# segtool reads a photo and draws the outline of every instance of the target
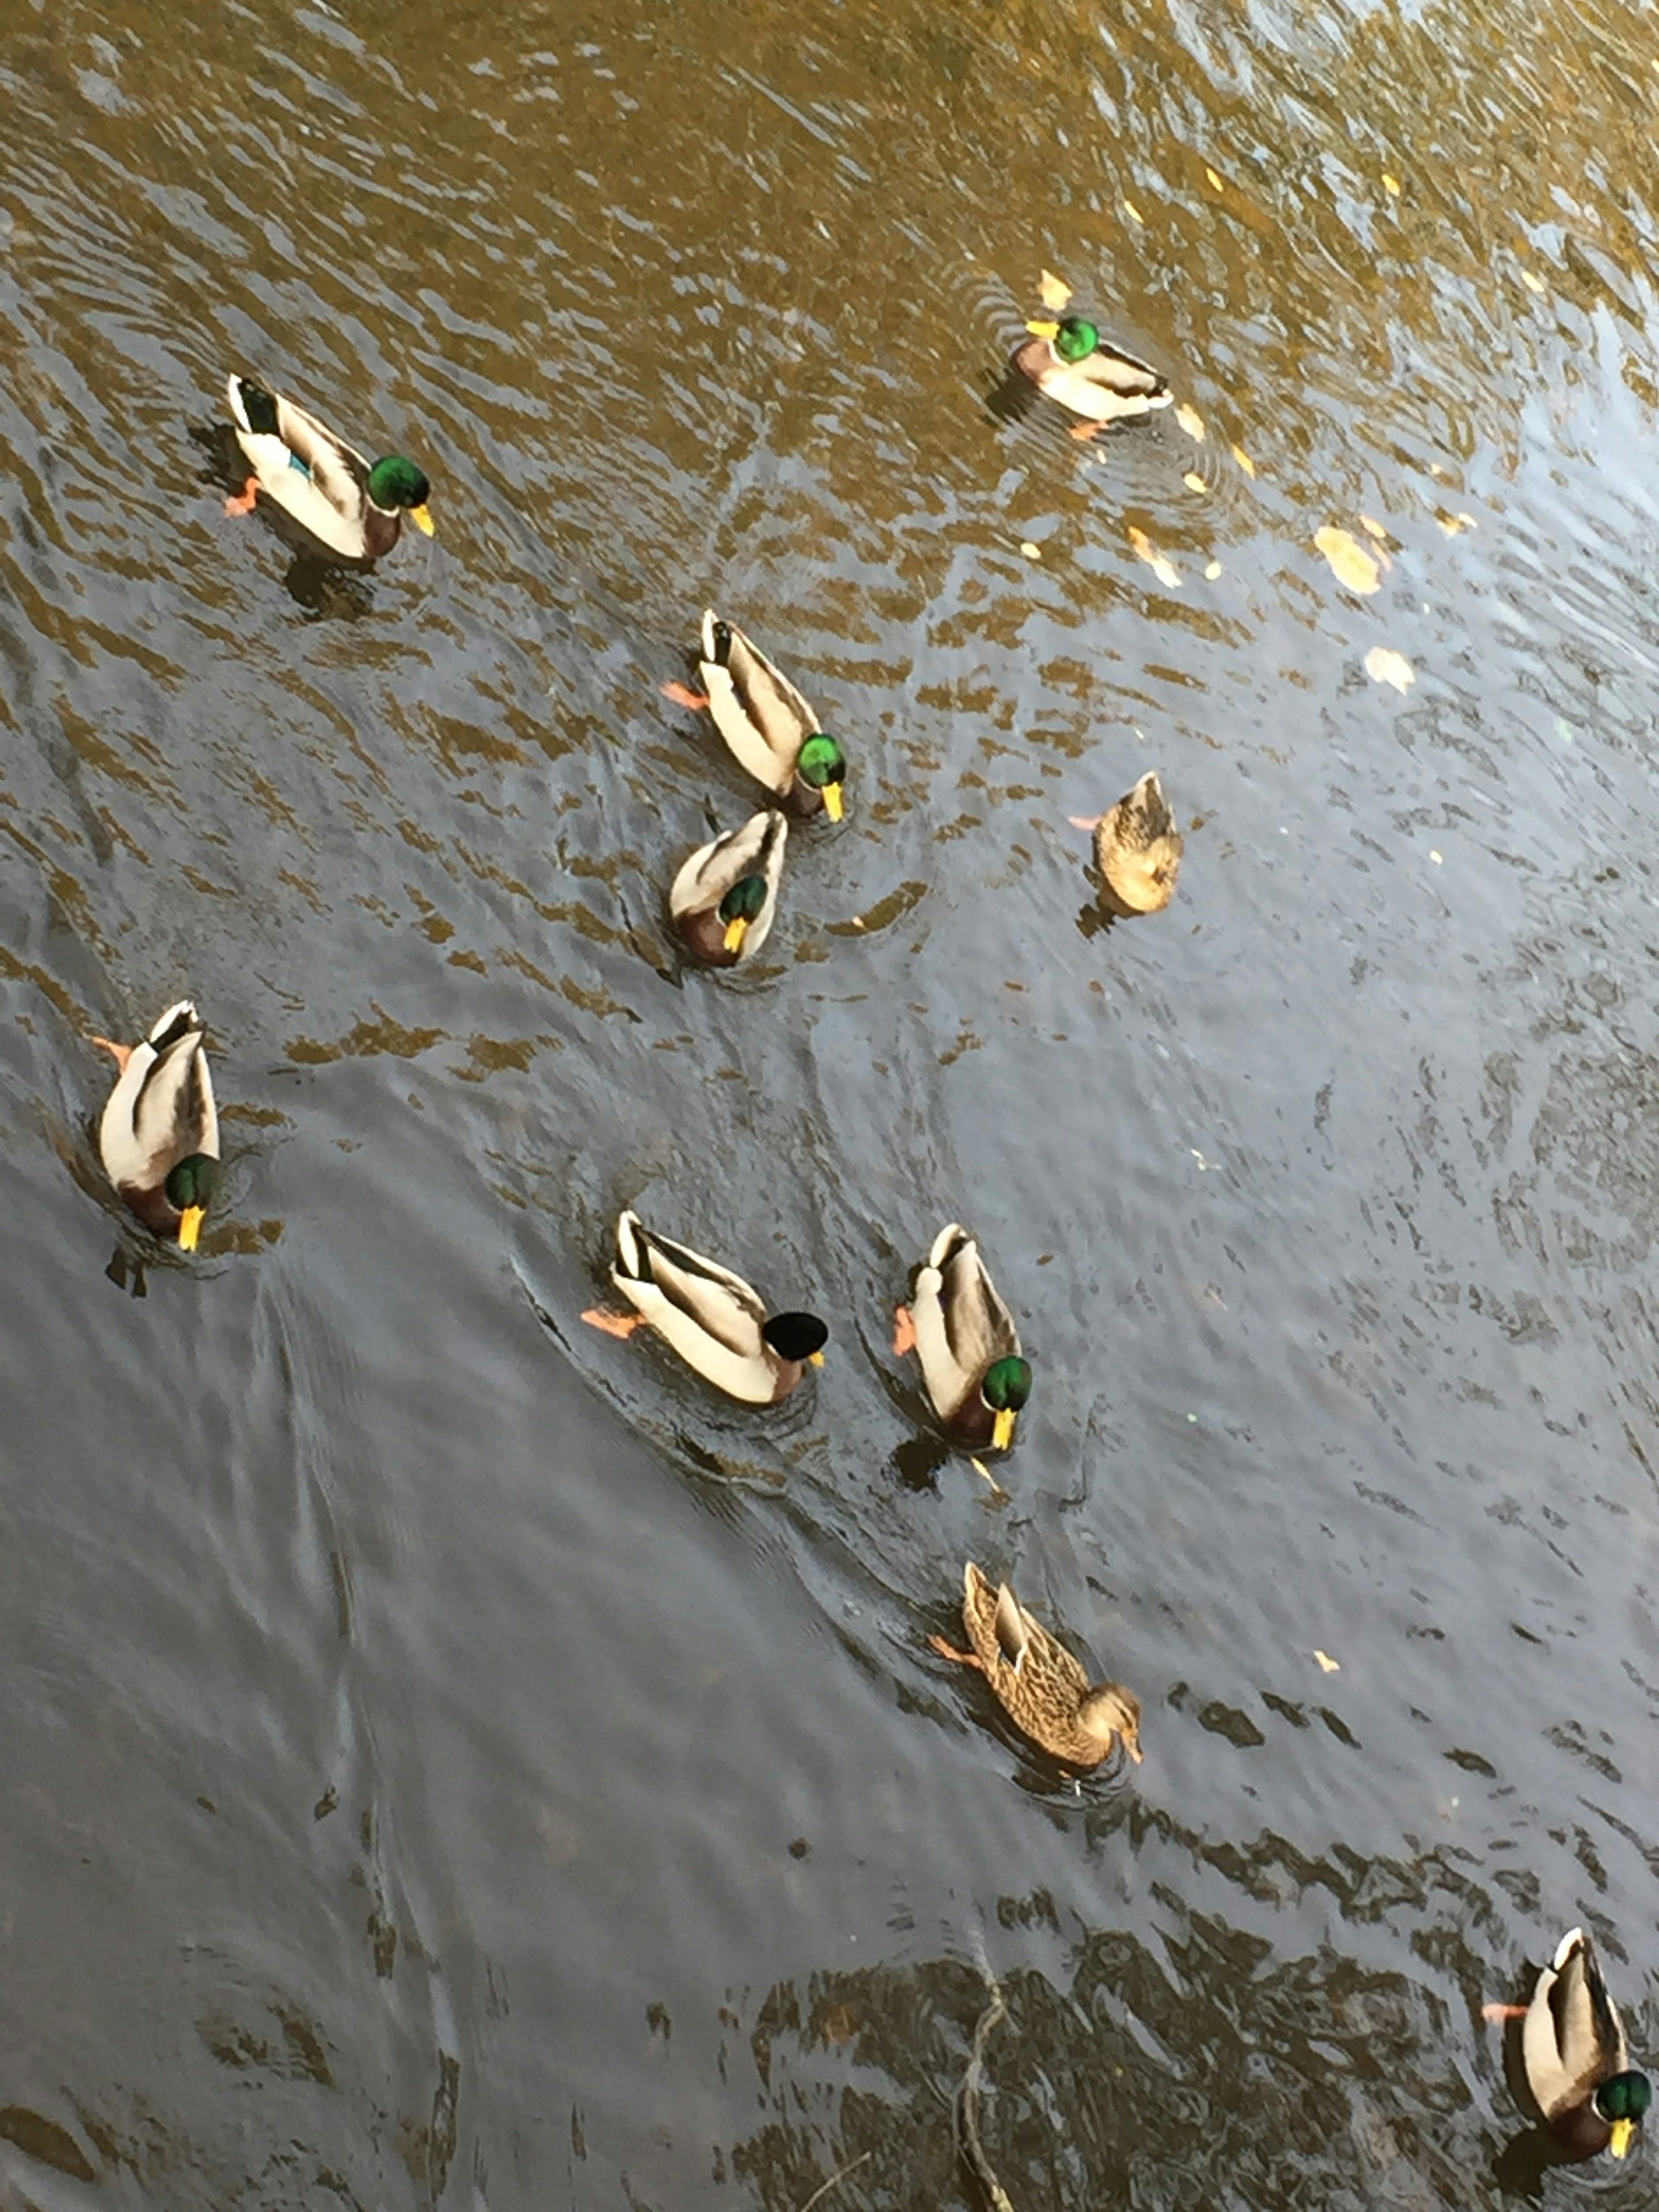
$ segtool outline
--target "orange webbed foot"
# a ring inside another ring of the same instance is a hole
[[[644,1316],[637,1314],[617,1315],[598,1308],[584,1310],[580,1317],[584,1322],[610,1335],[625,1340],[637,1329],[647,1325]]]
[[[253,511],[257,501],[258,478],[251,476],[246,481],[244,490],[241,494],[228,497],[223,504],[226,515],[235,516],[245,515]]]
[[[1482,2005],[1482,2018],[1490,2021],[1504,2021],[1525,2017],[1528,2008],[1522,2005],[1495,2002]]]
[[[1069,434],[1073,439],[1080,442],[1090,441],[1096,438],[1103,426],[1091,422],[1071,426]]]
[[[115,1060],[118,1073],[124,1073],[134,1050],[134,1047],[95,1036],[89,1040],[93,1045],[107,1052]]]
[[[949,1644],[941,1637],[930,1634],[927,1640],[931,1648],[941,1656],[956,1662],[983,1670],[980,1660],[975,1653],[960,1650]]]
[[[697,693],[683,684],[671,680],[662,684],[660,687],[661,695],[677,703],[695,711],[701,711],[708,708],[710,702],[708,695]]]
[[[896,1357],[903,1357],[915,1348],[916,1338],[912,1314],[906,1306],[900,1304],[895,1308],[895,1326],[893,1349]]]

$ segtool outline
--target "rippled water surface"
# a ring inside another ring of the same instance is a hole
[[[1638,2048],[1653,2055],[1659,1130],[1654,763],[1659,527],[1652,18],[1638,6],[1144,4],[429,0],[11,0],[0,32],[0,1107],[8,1151],[0,2167],[9,2206],[638,2208],[972,2205],[951,2112],[994,1978],[1008,2011],[984,2043],[980,2137],[1017,2209],[1647,2202],[1644,2164],[1542,2174],[1481,2012],[1577,1920],[1599,1934]],[[661,698],[711,599],[773,648],[848,746],[850,819],[793,836],[778,927],[741,975],[683,972],[661,899],[684,853],[755,803],[709,726]],[[833,1323],[823,1376],[767,1416],[719,1401],[657,1348],[584,1329],[623,1203]],[[224,511],[223,375],[256,367],[364,444],[428,465],[439,533],[350,574]],[[151,1247],[108,1193],[91,1140],[117,1037],[188,991],[208,1016],[225,1124],[227,1185],[196,1265]],[[933,1653],[972,1555],[1143,1699],[1146,1765],[1073,1784]],[[1037,1389],[998,1489],[935,1441],[890,1310],[937,1228],[969,1223],[1022,1322]],[[1044,268],[1172,378],[1184,407],[1090,446],[1001,382]],[[1189,829],[1180,896],[1164,916],[1102,927],[1075,829],[1154,764]],[[1313,542],[1335,528],[1375,556],[1377,590],[1348,588]],[[1405,693],[1366,673],[1375,647],[1411,664]]]

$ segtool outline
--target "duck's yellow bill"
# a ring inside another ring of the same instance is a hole
[[[820,1350],[808,1355],[809,1364],[821,1369],[825,1364],[824,1353]]]
[[[410,518],[422,532],[428,537],[434,536],[434,526],[428,507],[423,503],[408,509]]]
[[[843,818],[844,801],[842,786],[837,782],[826,784],[822,789],[826,811],[832,823],[838,823]]]
[[[1058,335],[1060,325],[1054,320],[1032,320],[1027,322],[1026,328],[1030,333],[1051,342]]]
[[[1012,1442],[1018,1411],[1011,1407],[994,1410],[992,1441],[994,1448],[1000,1450],[1006,1450]]]
[[[1634,2122],[1626,2118],[1613,2120],[1610,2124],[1609,2150],[1613,2157],[1622,2159],[1628,2155],[1634,2133]]]
[[[725,950],[733,955],[740,951],[749,925],[748,918],[738,916],[726,922],[723,940]]]
[[[193,1251],[197,1249],[204,1216],[204,1208],[199,1206],[190,1206],[182,1210],[177,1241],[183,1250]]]

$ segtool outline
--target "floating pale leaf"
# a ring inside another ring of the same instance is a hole
[[[1331,1657],[1322,1650],[1316,1649],[1313,1655],[1323,1672],[1328,1673],[1340,1670],[1340,1662]]]
[[[1441,512],[1436,514],[1435,519],[1438,526],[1448,537],[1455,537],[1466,530],[1473,530],[1478,527],[1475,519],[1466,513],[1449,514]]]
[[[1144,218],[1136,206],[1126,198],[1122,203],[1124,211],[1128,219],[1136,224],[1144,227]]]
[[[1206,565],[1204,574],[1206,580],[1213,580],[1222,575],[1223,570],[1221,562],[1212,558]]]
[[[1531,271],[1524,270],[1522,273],[1522,281],[1528,289],[1535,294],[1543,295],[1547,290],[1545,283]]]
[[[1207,486],[1204,478],[1197,471],[1187,471],[1183,476],[1183,482],[1188,488],[1197,494],[1204,494],[1207,489]]]
[[[1040,562],[1042,556],[1041,546],[1033,541],[1027,540],[1022,542],[1019,550],[1027,559],[1035,562]]]
[[[1043,305],[1052,311],[1059,312],[1066,307],[1073,295],[1073,289],[1061,278],[1045,269],[1040,275],[1039,291]]]
[[[1316,532],[1313,542],[1328,562],[1340,582],[1356,593],[1367,596],[1379,589],[1381,573],[1377,562],[1348,531],[1328,524]]]
[[[1443,856],[1438,850],[1431,849],[1429,857],[1433,864],[1443,865]]]
[[[1382,180],[1385,189],[1391,197],[1399,197],[1401,188],[1398,180],[1388,173],[1384,173]]]
[[[1223,180],[1214,169],[1206,166],[1206,176],[1212,189],[1218,193],[1224,190]]]
[[[1245,475],[1253,480],[1257,473],[1255,464],[1239,445],[1234,443],[1231,449],[1235,461]]]
[[[1181,582],[1179,572],[1170,560],[1154,547],[1145,532],[1132,526],[1127,533],[1133,548],[1139,557],[1151,567],[1162,583],[1171,588],[1179,588]]]
[[[1183,402],[1176,410],[1176,419],[1179,426],[1195,443],[1204,443],[1207,434],[1202,418],[1190,404]]]
[[[1362,514],[1358,518],[1362,526],[1370,537],[1380,542],[1386,542],[1389,534],[1384,526],[1370,516]]]
[[[1416,680],[1416,672],[1412,664],[1401,654],[1394,649],[1380,646],[1370,648],[1366,654],[1364,665],[1367,673],[1375,682],[1390,684],[1403,695]]]

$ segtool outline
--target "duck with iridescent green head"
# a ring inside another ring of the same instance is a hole
[[[1097,325],[1083,318],[1070,314],[1059,320],[1033,320],[1025,326],[1032,336],[1013,353],[1012,367],[1030,378],[1043,393],[1088,422],[1073,434],[1091,437],[1097,425],[1141,416],[1170,404],[1173,397],[1164,379],[1148,364],[1103,342]]]
[[[100,1116],[97,1138],[101,1163],[122,1200],[150,1230],[187,1251],[196,1250],[204,1213],[216,1189],[219,1173],[219,1126],[200,1020],[194,1005],[186,1000],[169,1007],[156,1019],[147,1038],[132,1046],[95,1036],[92,1042],[115,1059],[118,1078]]]
[[[709,610],[703,613],[699,669],[705,690],[700,694],[675,681],[662,684],[663,695],[697,712],[707,708],[735,758],[792,812],[802,817],[825,811],[833,823],[842,819],[847,762],[839,740],[823,730],[814,708],[747,635]]]
[[[1626,2156],[1651,2102],[1651,2081],[1632,2066],[1626,2032],[1589,1936],[1575,1927],[1561,1939],[1525,2006],[1495,2004],[1483,2008],[1487,2019],[1521,2020],[1522,2062],[1528,2087],[1544,2118],[1571,2157],[1584,2160],[1607,2150],[1618,2160]]]
[[[1029,1400],[1032,1378],[1012,1317],[992,1282],[975,1241],[959,1224],[951,1224],[940,1231],[916,1275],[911,1303],[896,1309],[895,1353],[901,1356],[914,1349],[918,1354],[929,1400],[952,1440],[969,1447],[1006,1449],[1012,1443],[1018,1414]]]
[[[787,819],[777,810],[768,808],[691,854],[678,872],[669,892],[669,911],[677,933],[694,955],[711,966],[731,967],[752,957],[764,943],[774,921],[787,830]]]
[[[351,560],[379,559],[398,542],[404,513],[427,537],[434,531],[427,504],[431,489],[425,473],[403,455],[386,455],[372,463],[316,417],[252,378],[233,374],[228,380],[228,398],[238,443],[252,470],[243,493],[225,501],[228,514],[250,513],[261,489],[331,552]]]

